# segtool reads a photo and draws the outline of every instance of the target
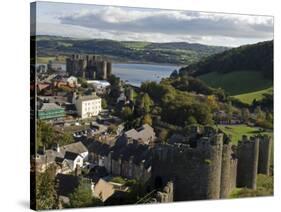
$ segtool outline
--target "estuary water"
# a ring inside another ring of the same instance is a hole
[[[174,70],[178,70],[180,67],[178,66],[170,65],[166,65],[144,64],[131,64],[119,63],[115,63],[113,64],[112,65],[112,71],[114,75],[115,75],[125,82],[132,85],[136,86],[140,86],[142,82],[147,81],[154,81],[158,82],[163,78],[170,76],[170,75]]]

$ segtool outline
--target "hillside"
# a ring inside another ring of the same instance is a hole
[[[222,88],[231,95],[236,95],[263,90],[271,87],[273,83],[273,41],[266,41],[255,44],[242,46],[240,47],[231,49],[208,57],[198,62],[185,67],[180,70],[180,75],[188,75],[198,77],[204,81],[209,85],[216,88]]]
[[[207,83],[210,86],[216,88],[223,88],[230,95],[237,95],[247,93],[255,92],[266,89],[272,86],[272,81],[269,79],[263,76],[262,72],[243,70],[239,71],[238,71],[226,73],[222,74],[217,72],[211,72],[206,74],[200,75],[197,77]]]
[[[91,54],[99,54],[104,55],[116,61],[123,62],[133,62],[156,63],[164,63],[188,65],[213,54],[219,53],[228,49],[227,47],[221,47],[198,44],[194,44],[183,42],[159,43],[132,41],[119,41],[99,39],[91,39],[87,40],[83,39],[76,39],[53,36],[42,36],[36,36],[38,57],[46,57],[60,55],[69,55],[74,53]]]
[[[263,90],[262,90],[254,92],[246,93],[234,96],[234,97],[238,99],[242,102],[250,105],[253,101],[254,100],[258,101],[264,98],[264,95],[269,94],[273,94],[273,88],[271,87]]]

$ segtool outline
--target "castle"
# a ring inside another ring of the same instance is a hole
[[[165,192],[158,192],[156,198],[160,202],[170,202],[172,197],[174,201],[213,199],[227,198],[232,190],[237,187],[243,187],[254,189],[256,188],[257,173],[269,175],[270,165],[270,160],[272,141],[270,137],[266,136],[258,136],[248,139],[245,135],[236,147],[231,144],[229,137],[218,131],[209,127],[205,127],[202,131],[196,126],[189,131],[189,137],[182,142],[176,143],[160,144],[153,149],[152,176],[152,183],[156,189],[164,189]],[[165,187],[172,188],[168,190],[173,192],[168,192]]]
[[[71,57],[66,59],[66,71],[71,75],[73,75],[79,77],[83,77],[88,80],[105,80],[111,75],[112,69],[112,63],[108,61],[107,61],[100,57],[96,55],[81,55],[75,54],[77,55],[72,55]]]

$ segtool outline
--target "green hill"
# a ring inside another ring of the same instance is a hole
[[[77,53],[84,54],[98,54],[106,56],[110,58],[114,61],[123,62],[133,62],[156,63],[184,64],[187,65],[198,61],[205,57],[230,49],[226,47],[212,46],[182,42],[158,43],[135,41],[120,41],[100,39],[74,39],[55,36],[43,36],[36,36],[38,56],[43,57],[62,55],[68,55]]]
[[[202,80],[211,87],[224,89],[229,95],[236,96],[244,102],[249,103],[255,98],[262,98],[263,90],[268,89],[273,86],[273,41],[266,41],[250,45],[247,45],[232,49],[213,55],[180,69],[180,75],[187,75],[197,77]]]

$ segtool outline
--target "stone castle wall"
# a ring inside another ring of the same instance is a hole
[[[249,139],[245,136],[244,135],[242,141],[239,141],[237,151],[238,162],[237,173],[237,186],[240,187],[245,187],[253,189],[256,189],[257,173],[258,168],[259,148],[259,138],[255,137],[255,138],[252,137]]]
[[[177,201],[193,200],[208,199],[216,199],[220,198],[220,187],[221,177],[223,140],[221,134],[210,139],[208,138],[202,138],[196,148],[192,148],[187,145],[181,145],[177,146],[171,145],[163,145],[155,150],[153,160],[152,173],[153,179],[156,184],[157,179],[165,183],[171,180],[174,182],[174,199]]]
[[[265,135],[264,136],[260,136],[259,148],[259,152],[258,169],[258,173],[265,174],[265,175],[269,175],[270,173],[270,167],[272,147],[272,140],[269,136]]]

